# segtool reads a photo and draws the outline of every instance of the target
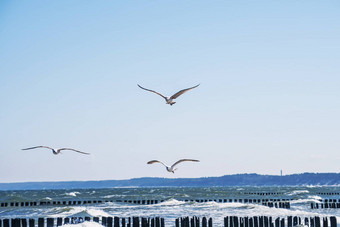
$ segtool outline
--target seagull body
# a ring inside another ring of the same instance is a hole
[[[200,84],[197,85],[193,87],[181,90],[176,93],[170,97],[167,97],[153,90],[148,89],[144,88],[141,86],[137,84],[141,89],[152,92],[159,95],[165,99],[166,103],[166,104],[170,104],[171,106],[177,102],[172,101],[175,99],[186,92],[199,86]]]
[[[70,148],[64,148],[56,149],[46,146],[34,146],[36,147],[25,148],[21,150],[27,150],[39,148],[46,148],[52,150],[53,154],[57,155],[57,154],[61,153],[62,150],[69,150],[77,152],[83,154],[89,155],[89,153],[84,152],[80,151]]]
[[[199,160],[191,159],[183,159],[179,160],[172,165],[170,166],[168,166],[162,162],[157,160],[152,160],[146,163],[149,164],[160,163],[165,166],[167,171],[170,172],[174,173],[175,170],[177,170],[177,168],[175,169],[174,167],[178,164],[182,162],[189,161],[195,162],[199,162]]]

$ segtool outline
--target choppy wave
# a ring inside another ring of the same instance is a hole
[[[223,216],[258,216],[262,215],[275,217],[298,216],[304,217],[313,216],[333,216],[340,217],[340,209],[318,209],[312,210],[310,205],[328,197],[325,195],[320,195],[320,192],[340,192],[340,187],[229,187],[197,188],[182,187],[160,188],[137,188],[117,188],[89,190],[83,189],[75,191],[65,190],[9,191],[0,191],[1,202],[18,200],[23,201],[29,201],[33,198],[35,201],[92,200],[102,200],[102,203],[96,203],[77,205],[56,205],[29,207],[10,207],[4,208],[0,207],[0,216],[6,218],[26,217],[30,218],[47,217],[66,217],[87,216],[92,217],[111,216],[128,217],[137,216],[152,217],[159,216],[165,218],[167,226],[172,226],[175,218],[184,216],[213,217],[215,223],[223,222]],[[239,202],[239,199],[289,199],[291,205],[291,209],[273,208],[264,206],[260,203],[245,203]],[[132,203],[126,203],[115,200],[149,200],[160,201],[156,204],[144,205]],[[207,201],[221,198],[227,199],[227,203],[213,202],[196,202],[196,199]],[[78,226],[98,227],[97,223],[85,222]],[[340,197],[340,195],[332,195],[332,199]],[[233,198],[232,202],[228,201]],[[234,199],[238,199],[236,203]]]
[[[65,193],[66,196],[70,196],[75,197],[79,194],[81,193],[76,191],[74,192]]]

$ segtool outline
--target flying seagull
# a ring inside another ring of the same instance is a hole
[[[80,151],[70,148],[64,148],[56,149],[46,146],[34,146],[36,147],[25,148],[21,150],[27,150],[39,148],[47,148],[52,150],[53,154],[57,155],[58,154],[63,150],[69,150],[77,152],[83,154],[89,155],[89,153],[84,152]]]
[[[140,88],[145,90],[148,91],[152,92],[159,95],[165,99],[166,103],[167,104],[168,104],[172,105],[176,103],[176,102],[172,101],[177,98],[178,98],[178,97],[186,92],[199,86],[200,84],[197,85],[193,87],[181,90],[176,93],[170,97],[163,96],[163,95],[155,91],[148,89],[144,88],[138,84],[137,84]]]
[[[168,166],[163,163],[163,162],[156,160],[152,160],[146,163],[149,164],[160,163],[165,166],[167,171],[170,172],[174,173],[174,171],[178,169],[177,168],[175,169],[174,168],[176,165],[182,162],[189,161],[195,162],[199,162],[199,160],[191,159],[180,159],[171,166]]]

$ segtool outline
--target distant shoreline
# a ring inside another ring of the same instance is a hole
[[[20,190],[63,189],[87,189],[91,188],[96,189],[104,188],[131,187],[216,187],[239,186],[340,186],[340,173],[302,173],[300,174],[295,174],[279,176],[277,175],[242,174],[226,175],[219,177],[186,178],[162,178],[150,177],[136,178],[124,180],[112,180],[90,181],[70,181],[48,182],[29,182],[7,183],[0,183],[0,190]]]

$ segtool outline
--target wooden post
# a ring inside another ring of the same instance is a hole
[[[321,227],[320,218],[321,217],[316,216],[315,219],[315,227]]]
[[[269,218],[266,216],[264,216],[264,227],[269,227]]]
[[[274,225],[272,217],[269,217],[269,227],[274,227]]]
[[[195,227],[200,227],[200,218],[199,217],[195,217]]]
[[[161,227],[165,227],[165,222],[164,218],[159,219],[161,220]]]
[[[282,217],[280,227],[285,227],[285,219],[283,218]]]
[[[35,227],[35,220],[33,219],[29,219],[29,227]]]
[[[70,219],[68,218],[64,218],[64,224],[69,224],[70,223]],[[98,221],[99,223],[99,218]]]
[[[185,226],[188,227],[190,226],[190,221],[189,217],[185,217]]]
[[[244,223],[245,227],[249,227],[249,218],[247,217],[244,218]]]
[[[107,217],[102,217],[102,224],[103,226],[107,226]]]
[[[328,219],[329,218],[325,217],[323,219],[323,227],[328,227]]]
[[[57,218],[57,226],[62,226],[62,218],[58,217],[60,218]]]
[[[330,227],[337,227],[337,221],[335,216],[331,216],[333,217],[330,217]]]
[[[262,227],[264,226],[264,218],[265,217],[261,216],[259,218],[259,226]]]
[[[39,218],[38,221],[38,227],[44,227],[44,222],[45,222],[44,218]]]
[[[126,219],[124,218],[122,218],[121,223],[122,227],[125,227],[126,223]]]
[[[239,218],[240,227],[245,227],[244,218],[242,217]]]
[[[147,218],[143,217],[141,219],[141,226],[144,227],[148,227],[147,222]]]
[[[14,218],[16,219],[11,219],[11,227],[20,227],[20,219],[18,218]]]
[[[193,227],[195,226],[195,217],[191,217],[190,219],[191,225]]]
[[[279,217],[275,219],[275,227],[280,227],[280,218]]]
[[[225,217],[224,218],[224,227],[229,227],[229,222],[228,224],[229,217],[227,216]]]
[[[160,218],[158,217],[156,217],[156,227],[160,227]]]
[[[206,217],[203,217],[202,220],[202,227],[207,227],[207,221]]]
[[[3,227],[9,227],[10,226],[9,223],[9,219],[4,219],[3,222]]]
[[[236,216],[233,217],[234,227],[239,227],[239,224],[238,217]]]
[[[93,217],[93,221],[99,223],[99,217]]]
[[[253,217],[249,217],[249,227],[254,227]]]
[[[119,224],[120,218],[115,216],[114,219],[114,227],[119,227],[119,226],[120,222]]]
[[[309,226],[309,219],[306,217],[304,221],[304,225]]]
[[[310,227],[315,227],[315,222],[313,217],[310,217]]]
[[[175,221],[175,225],[176,227],[180,227],[179,223],[179,219],[178,217]]]
[[[21,219],[21,227],[27,227],[27,219]]]
[[[208,225],[210,227],[214,226],[213,225],[212,218],[209,218]]]
[[[107,217],[107,227],[112,227],[113,225],[113,218],[111,217]]]
[[[54,218],[47,218],[47,227],[53,227],[54,225]]]
[[[155,218],[152,218],[151,221],[151,227],[155,227]]]
[[[292,216],[288,216],[288,227],[293,227],[293,221]]]
[[[139,227],[139,217],[133,217],[133,227]]]
[[[127,227],[131,227],[131,217],[129,217],[128,220]]]
[[[258,217],[256,216],[253,217],[254,221],[254,227],[259,227]]]

